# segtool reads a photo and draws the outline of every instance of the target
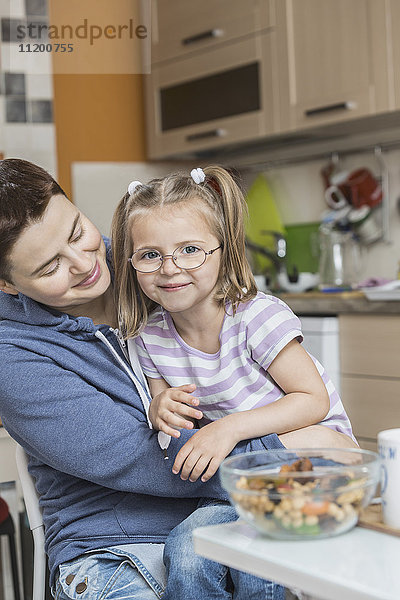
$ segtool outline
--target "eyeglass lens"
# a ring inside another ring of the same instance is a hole
[[[167,257],[171,257],[178,268],[187,269],[193,269],[202,265],[206,259],[206,252],[197,246],[193,245],[187,245],[178,248],[170,255],[166,255]],[[141,272],[146,272],[150,273],[159,269],[165,257],[162,256],[158,251],[150,249],[143,249],[133,254],[131,261],[134,268]]]

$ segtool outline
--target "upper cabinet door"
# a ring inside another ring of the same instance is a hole
[[[388,55],[385,0],[280,0],[276,3],[277,11],[277,35],[279,47],[278,51],[280,72],[279,79],[282,130],[301,129],[351,119],[394,109],[388,83]]]
[[[250,35],[271,27],[275,25],[274,19],[273,0],[152,0],[152,63],[155,64],[173,59],[184,58],[195,52],[201,52],[241,37]]]

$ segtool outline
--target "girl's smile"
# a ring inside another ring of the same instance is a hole
[[[171,284],[161,285],[159,287],[167,292],[172,292],[181,290],[185,289],[192,284],[188,283],[184,283],[178,284],[179,283],[175,284]]]

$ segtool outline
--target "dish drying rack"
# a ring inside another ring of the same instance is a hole
[[[345,157],[361,154],[372,154],[378,166],[378,172],[373,172],[382,187],[382,202],[376,215],[381,231],[381,235],[373,243],[378,242],[391,243],[390,234],[390,208],[389,204],[390,194],[390,176],[384,151],[400,148],[400,141],[392,141],[384,144],[371,144],[363,146],[354,146],[350,148],[345,148],[339,151],[328,151],[320,149],[315,151],[300,153],[277,158],[271,157],[264,159],[259,155],[260,159],[247,157],[247,160],[239,162],[237,166],[242,169],[248,172],[258,172],[284,166],[293,166],[297,164],[324,159],[336,163]]]

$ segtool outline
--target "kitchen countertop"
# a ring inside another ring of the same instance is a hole
[[[332,292],[327,293],[315,291],[300,293],[277,293],[273,294],[285,301],[293,311],[298,315],[333,315],[354,313],[371,314],[400,314],[400,301],[371,301],[366,298],[363,292],[359,291]]]

